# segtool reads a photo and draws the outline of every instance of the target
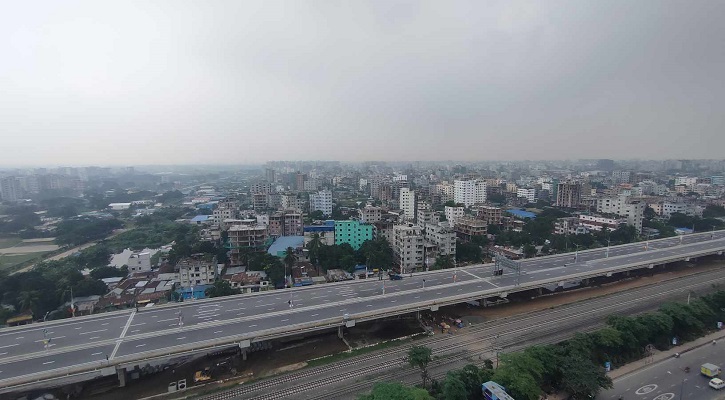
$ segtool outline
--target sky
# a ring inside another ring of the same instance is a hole
[[[415,160],[484,160],[608,158],[616,159],[725,158],[725,1],[715,0],[431,1],[190,1],[185,0],[6,1],[0,21],[0,166],[58,165],[241,164],[281,160],[402,161]]]

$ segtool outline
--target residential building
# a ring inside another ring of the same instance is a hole
[[[478,207],[477,218],[483,220],[487,224],[499,225],[502,223],[503,215],[503,209],[499,207],[482,205]]]
[[[416,217],[415,212],[415,204],[416,202],[415,191],[412,190],[406,187],[402,187],[400,190],[400,194],[399,205],[404,214],[404,218],[409,221],[413,221]]]
[[[536,201],[536,189],[534,188],[518,188],[517,191],[517,197],[521,198],[525,198],[527,202],[531,203],[535,203]]]
[[[486,180],[479,179],[475,181],[475,204],[482,204],[486,202],[487,198],[487,184]]]
[[[11,177],[0,178],[0,197],[3,201],[12,202],[17,202],[22,196],[20,184],[16,178],[11,176]]]
[[[130,274],[134,273],[147,272],[151,271],[151,252],[135,252],[129,256],[128,261],[128,270]]]
[[[380,207],[370,206],[368,205],[361,210],[360,215],[360,222],[365,223],[371,224],[382,220],[383,209]]]
[[[464,204],[464,206],[469,207],[473,206],[476,202],[476,181],[472,180],[454,180],[454,202],[458,204]]]
[[[181,287],[187,288],[200,285],[206,285],[213,284],[217,277],[218,273],[218,266],[215,258],[188,257],[179,261],[174,268],[178,278],[177,280]]]
[[[426,241],[435,246],[435,254],[426,254],[426,258],[430,257],[435,258],[441,255],[450,255],[455,261],[456,249],[456,233],[455,231],[448,222],[442,222],[440,223],[432,223],[426,226],[424,230],[424,236]]]
[[[616,171],[612,172],[612,179],[615,184],[630,183],[631,181],[631,172],[629,171]]]
[[[642,232],[642,222],[644,218],[644,211],[647,206],[644,201],[634,200],[624,194],[617,197],[608,197],[597,199],[597,212],[612,214],[627,218],[627,224],[634,226],[638,232]]]
[[[345,220],[341,221],[335,221],[335,244],[340,245],[344,243],[348,243],[356,250],[358,250],[366,240],[372,240],[373,238],[374,226],[370,224],[363,224],[358,221],[352,220]]]
[[[462,217],[457,220],[454,226],[456,237],[464,242],[470,242],[473,236],[487,236],[487,228],[488,224],[484,221],[479,219],[467,217]]]
[[[275,182],[276,174],[274,169],[270,168],[266,168],[265,171],[265,178],[267,182],[273,183]]]
[[[444,211],[447,220],[450,224],[455,225],[456,221],[460,218],[464,216],[464,207],[457,207],[445,206]]]
[[[302,236],[303,232],[303,219],[301,214],[291,211],[281,211],[273,213],[269,216],[268,233],[270,237],[293,236]]]
[[[252,195],[252,202],[254,211],[258,211],[257,212],[265,210],[268,208],[268,194],[266,193],[256,193]]]
[[[317,179],[307,179],[303,184],[303,190],[306,191],[310,192],[318,190],[319,186]]]
[[[676,202],[663,202],[661,210],[661,215],[668,218],[675,213],[688,214],[688,210],[689,208],[688,204],[684,203]]]
[[[626,224],[627,220],[623,218],[611,218],[600,216],[580,214],[578,219],[579,225],[580,225],[591,231],[600,231],[605,228],[609,230],[613,230],[618,228],[622,224]]]
[[[296,186],[296,190],[301,191],[305,190],[304,189],[304,183],[307,179],[307,174],[297,173],[296,176],[296,182],[295,180]]]
[[[418,270],[423,267],[424,247],[424,237],[421,227],[411,224],[406,225],[396,225],[393,229],[393,247],[394,258],[402,273],[410,272],[414,270]]]
[[[259,182],[252,184],[250,187],[250,194],[265,194],[271,193],[271,184],[268,182]]]
[[[582,225],[580,225],[578,217],[566,217],[562,218],[558,218],[554,223],[554,234],[561,235],[567,235],[585,234],[589,231]]]
[[[326,221],[324,225],[319,225],[305,226],[303,230],[304,230],[304,245],[306,246],[313,238],[316,234],[319,237],[322,244],[330,246],[335,244],[335,221]]]
[[[675,186],[684,185],[682,186],[690,187],[695,186],[697,183],[697,177],[696,177],[679,176],[675,178]]]
[[[310,212],[321,211],[324,216],[328,216],[332,215],[333,204],[332,197],[332,192],[326,189],[320,191],[316,193],[311,193],[309,196]]]
[[[244,257],[248,252],[263,251],[266,245],[268,240],[267,228],[262,225],[235,225],[230,227],[228,231],[230,254],[229,256],[231,265],[246,265],[246,260]]]
[[[212,212],[212,219],[214,224],[220,225],[224,220],[233,219],[237,219],[240,217],[239,213],[238,204],[236,200],[230,199],[224,199],[219,202],[216,207]]]
[[[440,194],[440,202],[443,203],[454,200],[455,196],[455,186],[448,183],[441,183],[435,185],[435,193]]]
[[[417,207],[416,213],[416,217],[415,221],[417,225],[424,229],[429,224],[433,222],[435,214],[431,207],[429,203],[425,202],[418,202]],[[436,222],[437,224],[437,218],[435,218]]]
[[[558,183],[556,197],[556,206],[567,208],[578,208],[581,202],[582,190],[582,185],[578,182],[567,181],[567,182]]]
[[[304,207],[304,201],[299,194],[281,194],[281,208],[284,210],[291,210],[299,212],[302,212]]]

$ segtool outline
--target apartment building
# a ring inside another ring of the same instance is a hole
[[[501,225],[503,218],[503,209],[499,207],[482,205],[484,206],[478,206],[477,211],[477,218],[484,221],[486,224]]]
[[[567,208],[578,208],[581,202],[582,191],[582,187],[581,183],[568,181],[569,182],[562,182],[557,184],[556,206]]]
[[[303,221],[302,214],[291,211],[281,211],[273,213],[269,216],[268,233],[270,237],[291,236],[302,236],[303,232]]]
[[[473,236],[483,236],[487,235],[487,228],[488,224],[484,221],[479,219],[467,217],[462,217],[457,220],[454,226],[456,237],[464,242],[470,242]]]
[[[151,261],[151,252],[133,252],[129,257],[127,263],[129,274],[144,272],[150,272],[152,268]]]
[[[306,226],[303,228],[304,244],[305,247],[312,240],[315,235],[317,235],[322,243],[322,244],[330,246],[335,244],[335,221],[326,221],[324,225],[318,225]]]
[[[517,191],[517,197],[521,198],[525,198],[527,202],[531,203],[535,203],[536,201],[536,189],[534,188],[518,188]]]
[[[321,211],[324,216],[331,216],[333,207],[332,192],[326,189],[325,190],[321,190],[316,193],[311,193],[309,196],[310,212]]]
[[[292,210],[298,212],[302,212],[304,208],[304,201],[299,194],[282,194],[280,199],[281,203],[280,207],[284,210]]]
[[[345,220],[341,221],[335,221],[335,244],[340,245],[346,243],[351,245],[353,249],[358,250],[366,240],[372,240],[373,236],[374,226],[369,224],[362,224],[358,221],[352,220]]]
[[[250,186],[250,194],[267,194],[272,192],[272,188],[270,183],[268,182],[257,182],[259,183],[255,183]]]
[[[426,242],[434,245],[436,249],[436,255],[451,255],[455,260],[456,250],[456,233],[448,222],[440,222],[442,223],[428,224],[424,230],[424,235]]]
[[[415,212],[415,206],[416,200],[415,191],[405,187],[400,188],[400,193],[399,204],[400,208],[403,212],[404,218],[409,221],[413,221],[416,217]]]
[[[599,216],[591,215],[583,215],[579,215],[578,222],[580,226],[582,226],[591,231],[600,231],[605,228],[609,230],[613,230],[618,228],[622,224],[626,224],[627,220],[623,218],[611,218]]]
[[[419,270],[423,267],[424,247],[424,238],[422,230],[418,225],[411,224],[405,225],[396,225],[393,229],[393,244],[392,246],[395,260],[400,269],[401,273],[407,273],[415,270]]]
[[[217,277],[218,273],[218,267],[215,258],[188,257],[181,260],[175,265],[175,272],[177,276],[177,280],[182,288],[188,288],[193,286],[213,284]]]
[[[383,210],[381,207],[369,206],[364,207],[360,212],[360,222],[365,223],[371,224],[382,220]]]
[[[447,221],[453,225],[455,225],[456,221],[464,216],[464,207],[457,207],[445,206],[444,211],[445,216]]]
[[[476,181],[472,180],[454,180],[454,202],[458,204],[463,204],[467,207],[470,207],[474,205],[476,201]]]
[[[230,261],[231,265],[243,265],[244,260],[242,258],[244,254],[250,251],[263,251],[268,240],[267,228],[262,225],[234,225],[229,228],[228,232],[230,252]]]
[[[634,226],[638,232],[642,232],[642,223],[644,216],[644,211],[647,206],[644,201],[634,200],[625,195],[614,197],[609,197],[599,198],[597,201],[597,212],[612,214],[627,218],[627,224]]]

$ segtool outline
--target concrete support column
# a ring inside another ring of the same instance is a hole
[[[126,383],[126,369],[124,368],[118,368],[117,366],[117,374],[119,383],[119,387],[125,387]]]
[[[344,337],[343,326],[339,326],[338,329],[338,337],[341,339],[345,338]]]
[[[247,359],[247,351],[248,350],[245,349],[241,350],[241,356],[243,361],[246,361]]]
[[[539,287],[541,288],[537,288],[537,292],[538,296],[544,295],[543,294],[543,288]]]
[[[585,278],[587,279],[583,279],[582,282],[583,286],[589,286],[590,281],[589,278]]]

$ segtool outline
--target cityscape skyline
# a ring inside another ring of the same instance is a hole
[[[725,113],[719,112],[725,102],[722,42],[725,30],[718,17],[725,11],[723,2],[707,1],[693,3],[563,2],[542,4],[523,2],[384,2],[364,2],[339,6],[279,2],[119,3],[33,1],[13,3],[0,19],[0,34],[9,39],[0,44],[0,118],[3,122],[3,165],[257,164],[270,159],[338,159],[347,161],[488,160],[611,158],[617,159],[718,158],[725,143]]]

